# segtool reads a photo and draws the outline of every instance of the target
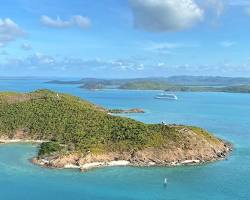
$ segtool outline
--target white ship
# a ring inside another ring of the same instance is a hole
[[[174,94],[165,93],[161,93],[156,96],[154,97],[157,99],[163,99],[174,100],[178,100],[178,97]]]

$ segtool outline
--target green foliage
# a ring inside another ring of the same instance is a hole
[[[39,150],[38,156],[49,155],[56,152],[60,152],[63,148],[62,145],[61,145],[57,142],[44,142],[46,143],[42,143]]]
[[[188,127],[195,132],[197,134],[201,136],[206,139],[215,143],[218,143],[219,141],[218,139],[214,137],[214,136],[203,129],[198,127],[190,126]]]
[[[17,130],[25,132],[31,139],[41,139],[53,141],[53,142],[43,144],[39,153],[40,156],[61,150],[61,145],[70,151],[77,151],[83,153],[90,151],[96,152],[111,151],[131,151],[147,147],[159,147],[170,141],[177,144],[181,139],[180,134],[173,128],[161,125],[148,125],[128,118],[109,115],[105,110],[79,98],[64,94],[58,94],[48,90],[41,90],[26,94],[12,94],[0,93],[0,135],[14,135]]]

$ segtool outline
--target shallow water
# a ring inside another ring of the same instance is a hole
[[[33,165],[28,161],[37,151],[36,146],[19,144],[0,145],[0,199],[9,200],[51,199],[92,200],[110,200],[114,199],[129,200],[135,199],[142,200],[180,200],[184,199],[201,200],[250,200],[250,94],[204,93],[177,93],[178,101],[157,100],[153,98],[158,92],[154,91],[122,91],[116,90],[95,92],[82,90],[75,86],[55,85],[43,84],[44,80],[0,80],[0,90],[23,91],[29,91],[40,88],[50,88],[59,91],[73,94],[109,108],[132,108],[137,107],[145,109],[146,114],[131,114],[130,117],[149,123],[157,123],[164,120],[170,123],[187,124],[200,126],[233,143],[235,147],[234,151],[228,160],[200,166],[169,168],[146,168],[116,167],[99,169],[84,173],[80,173],[76,170],[58,170],[44,169]],[[165,177],[168,177],[168,185],[164,188],[163,183]]]

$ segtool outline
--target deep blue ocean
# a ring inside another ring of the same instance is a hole
[[[36,154],[37,146],[28,144],[9,144],[0,146],[0,200],[116,200],[239,200],[250,200],[250,94],[208,93],[177,93],[179,100],[175,101],[155,100],[154,96],[160,91],[123,91],[119,90],[89,91],[80,89],[75,85],[57,85],[45,84],[45,80],[0,80],[0,91],[17,91],[26,92],[41,88],[47,88],[76,95],[95,103],[110,108],[141,108],[145,110],[146,114],[132,114],[127,116],[148,123],[157,123],[164,121],[171,123],[194,125],[202,127],[234,144],[234,151],[228,160],[213,163],[200,166],[167,168],[162,167],[148,168],[119,167],[96,169],[83,174],[76,170],[61,170],[43,169],[30,163],[29,159]],[[163,183],[165,177],[168,177],[168,185],[164,188]]]

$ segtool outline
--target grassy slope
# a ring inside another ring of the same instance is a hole
[[[98,107],[77,97],[64,94],[58,94],[48,90],[40,90],[28,94],[6,93],[0,93],[0,135],[7,135],[12,138],[17,130],[22,131],[30,138],[35,139],[47,139],[54,142],[41,145],[40,155],[46,154],[51,152],[64,150],[69,151],[78,151],[84,153],[90,150],[94,152],[117,151],[128,151],[142,149],[148,147],[154,147],[161,148],[170,145],[178,146],[185,142],[176,127],[163,126],[158,124],[152,125],[145,124],[128,118],[109,115]],[[207,133],[200,131],[206,137],[211,140],[218,140],[213,137],[207,137]]]

